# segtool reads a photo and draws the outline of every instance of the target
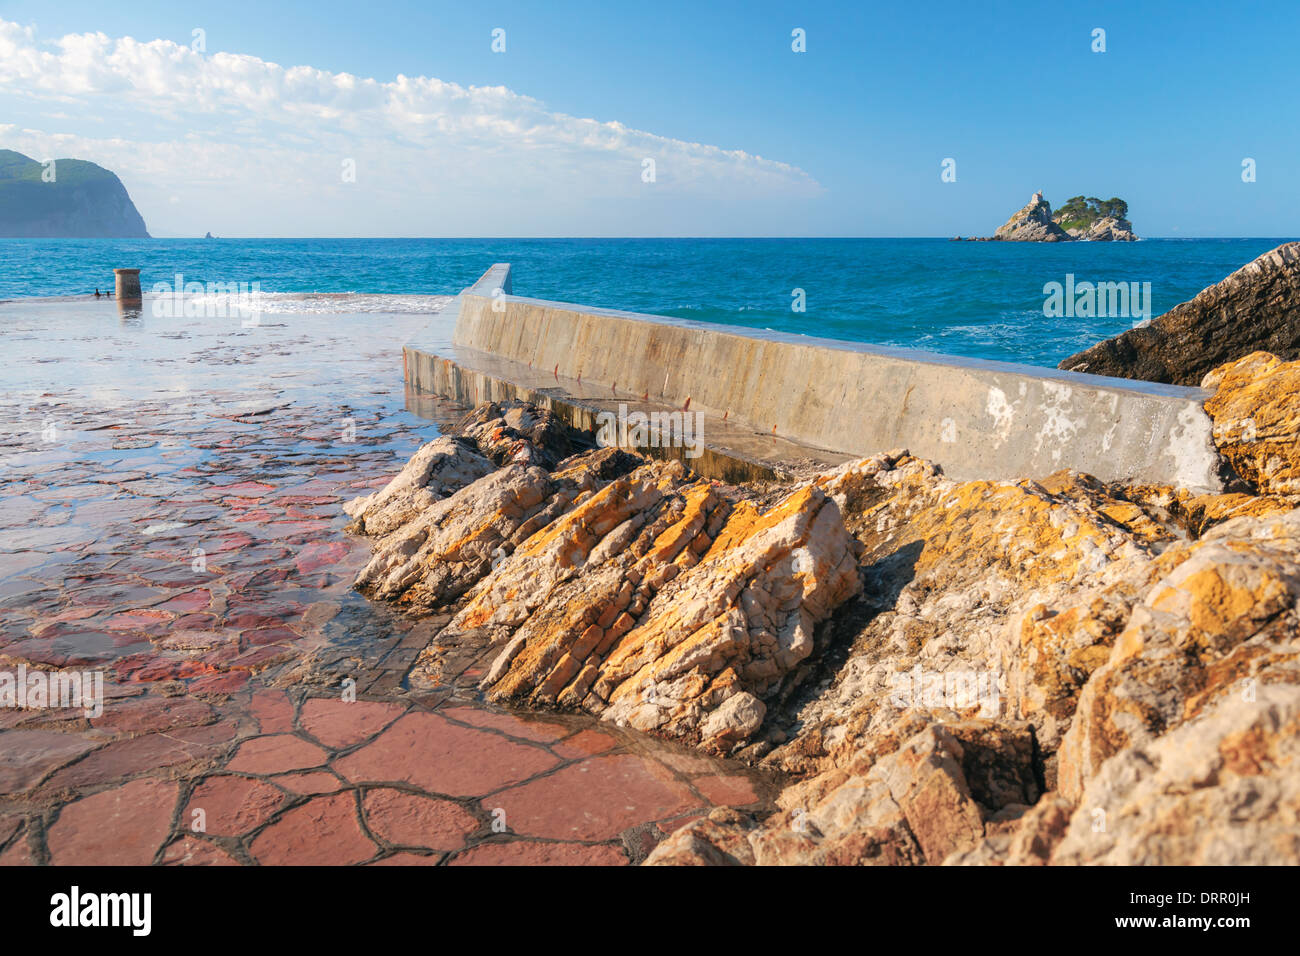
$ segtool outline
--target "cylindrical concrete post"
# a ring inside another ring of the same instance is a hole
[[[140,281],[140,269],[114,269],[116,284],[115,296],[119,303],[139,305],[142,301],[142,295]]]

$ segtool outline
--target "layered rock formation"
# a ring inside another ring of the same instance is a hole
[[[481,684],[491,700],[574,710],[782,770],[792,780],[768,816],[718,811],[667,836],[647,859],[650,864],[1276,863],[1300,861],[1300,486],[1300,364],[1255,355],[1215,372],[1210,410],[1223,456],[1239,473],[1233,493],[1197,496],[1178,488],[1119,487],[1071,472],[1017,482],[953,481],[900,449],[787,485],[733,486],[696,479],[678,462],[649,461],[616,449],[574,450],[580,440],[534,409],[484,406],[456,434],[426,445],[389,487],[348,507],[359,529],[376,535],[376,557],[358,579],[362,591],[437,616],[436,633],[410,676],[415,685],[448,681],[469,647],[485,662]]]
[[[1086,229],[1066,229],[1067,233],[1074,238],[1086,241],[1136,241],[1138,237],[1133,233],[1132,224],[1126,219],[1111,217],[1105,217],[1098,220]]]
[[[1066,241],[1071,238],[1053,219],[1050,205],[1039,191],[1032,196],[1030,202],[1011,217],[997,230],[992,238],[1001,241],[1045,241],[1049,242]]]
[[[722,753],[747,740],[763,721],[767,700],[779,695],[788,677],[813,650],[813,628],[859,588],[857,547],[830,495],[811,484],[764,498],[695,478],[679,462],[647,461],[614,449],[597,449],[560,461],[551,471],[530,461],[547,457],[547,441],[525,441],[506,466],[467,483],[486,461],[466,439],[441,438],[424,447],[388,487],[349,506],[357,530],[380,534],[375,556],[358,578],[358,586],[373,596],[432,612],[467,598],[419,664],[426,679],[438,679],[442,648],[476,644],[498,648],[484,683],[490,699],[579,708],[637,729],[672,734]],[[480,430],[492,438],[512,431],[505,421],[520,408]],[[530,409],[524,415],[549,427],[554,419]]]
[[[1102,342],[1059,363],[1061,369],[1101,375],[1194,386],[1213,369],[1255,351],[1267,351],[1286,361],[1300,357],[1300,243],[1290,243],[1275,248],[1194,297],[1145,324]]]
[[[144,222],[121,181],[115,174],[93,163],[70,159],[55,160],[49,167],[11,150],[0,150],[0,238],[150,238]]]

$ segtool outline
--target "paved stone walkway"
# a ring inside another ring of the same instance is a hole
[[[439,622],[413,622],[362,599],[349,585],[368,553],[368,542],[345,535],[341,503],[382,484],[435,429],[404,410],[397,345],[429,320],[427,316],[273,316],[259,329],[234,329],[219,322],[143,319],[124,325],[108,305],[0,305],[0,343],[16,360],[0,374],[0,417],[17,425],[0,437],[0,671],[68,669],[103,674],[105,702],[99,717],[71,708],[0,709],[0,863],[171,864],[613,864],[639,861],[663,832],[716,805],[763,805],[771,783],[747,770],[577,717],[523,717],[485,709],[472,690],[482,662],[466,658],[444,687],[412,692],[403,678]]]
[[[612,728],[593,728],[590,721],[555,717],[528,720],[447,699],[441,703],[294,698],[281,689],[260,689],[235,694],[221,705],[140,694],[120,701],[82,733],[13,728],[0,736],[4,749],[0,786],[8,795],[0,812],[1,864],[437,864],[442,863],[619,864],[642,858],[662,834],[716,805],[750,805],[760,801],[754,781],[709,758],[668,750]]]

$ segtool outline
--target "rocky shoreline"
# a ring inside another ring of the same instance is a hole
[[[695,478],[683,465],[598,447],[531,405],[485,405],[419,452],[388,486],[347,506],[354,531],[374,537],[374,557],[356,580],[362,592],[435,622],[409,678],[413,687],[438,685],[477,659],[488,700],[540,709],[577,711],[792,775],[770,814],[719,809],[667,836],[648,857],[651,864],[1276,863],[1300,861],[1300,773],[1300,397],[1300,364],[1252,353],[1207,378],[1217,446],[1234,475],[1231,493],[1197,496],[1179,488],[1111,486],[1072,471],[1017,482],[953,481],[902,449],[784,483],[732,485]]]

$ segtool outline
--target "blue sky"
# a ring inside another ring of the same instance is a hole
[[[10,46],[0,65],[0,144],[45,158],[70,154],[103,162],[122,175],[155,234],[292,235],[807,235],[934,236],[988,234],[1040,187],[1056,205],[1075,194],[1125,197],[1138,233],[1153,236],[1291,236],[1300,212],[1300,126],[1293,96],[1300,4],[1118,3],[429,3],[171,3],[5,2],[0,7]],[[268,65],[312,67],[310,78],[276,74]],[[336,74],[376,82],[354,96]],[[1243,184],[1240,164],[1249,156],[1257,163],[1257,181]],[[807,53],[790,51],[795,26],[807,32]],[[955,159],[957,182],[941,183],[941,161]],[[491,30],[505,28],[506,52],[491,52]],[[656,159],[656,182],[642,182],[643,158]],[[195,27],[206,30],[206,51],[190,50]],[[1096,27],[1106,30],[1106,53],[1091,51]],[[95,33],[105,37],[60,46],[61,37]],[[341,182],[338,168],[350,158],[356,182]],[[398,76],[428,79],[414,88],[392,86]]]

